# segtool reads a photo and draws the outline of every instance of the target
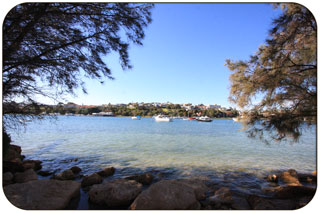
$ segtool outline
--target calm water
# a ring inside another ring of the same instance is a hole
[[[46,120],[28,123],[26,130],[19,133],[11,133],[15,144],[20,145],[28,159],[38,159],[43,161],[43,170],[58,172],[76,165],[83,169],[83,174],[90,174],[104,167],[112,166],[118,169],[114,177],[121,177],[147,171],[160,172],[169,178],[196,176],[227,182],[231,182],[236,178],[241,179],[237,186],[246,188],[246,184],[251,184],[259,182],[255,178],[261,179],[269,172],[276,170],[286,170],[292,168],[300,172],[311,172],[316,170],[316,126],[306,130],[298,143],[283,142],[279,143],[273,142],[268,145],[257,139],[249,139],[244,132],[238,131],[242,128],[241,123],[235,122],[231,119],[215,119],[210,123],[206,123],[176,119],[172,122],[157,123],[152,118],[143,118],[139,120],[132,120],[131,118],[109,117],[59,116],[56,121]],[[72,161],[75,157],[79,161]]]

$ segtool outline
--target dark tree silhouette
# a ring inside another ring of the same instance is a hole
[[[301,128],[305,122],[310,124],[316,121],[317,109],[317,93],[316,89],[317,81],[317,63],[316,59],[317,37],[317,29],[316,22],[311,12],[306,8],[298,4],[275,4],[276,7],[280,6],[283,10],[283,14],[273,21],[273,27],[270,31],[270,35],[266,42],[266,44],[260,47],[256,55],[252,56],[250,61],[235,61],[227,60],[227,66],[233,72],[230,77],[231,83],[230,100],[243,109],[243,120],[248,126],[249,133],[253,135],[259,134],[263,135],[264,130],[268,130],[268,132],[277,132],[272,136],[276,139],[282,139],[288,136],[298,139],[301,134]],[[258,96],[258,104],[251,101]]]
[[[120,63],[123,69],[131,69],[128,52],[129,43],[141,45],[145,35],[144,30],[151,21],[151,10],[154,4],[122,3],[25,3],[15,6],[7,15],[3,24],[3,113],[29,113],[32,108],[32,114],[36,114],[39,110],[39,104],[35,98],[36,95],[44,96],[55,99],[66,93],[74,95],[77,88],[81,88],[85,92],[84,78],[96,79],[102,83],[106,79],[113,79],[111,71],[103,57],[112,52],[118,53]],[[19,105],[15,103],[18,99],[24,105]]]

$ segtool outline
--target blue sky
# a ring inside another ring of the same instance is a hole
[[[230,71],[225,66],[225,60],[228,58],[233,60],[248,59],[266,39],[272,20],[280,14],[280,10],[274,10],[271,4],[240,3],[236,4],[226,3],[215,3],[199,4],[195,3],[173,4],[157,3],[152,12],[153,21],[145,31],[146,37],[143,42],[143,46],[131,45],[129,53],[133,70],[123,71],[120,66],[118,56],[115,54],[106,56],[107,63],[112,70],[115,81],[106,80],[104,86],[93,80],[86,80],[88,95],[83,94],[79,90],[77,98],[69,97],[68,100],[79,104],[96,104],[142,102],[163,102],[203,104],[219,104],[223,106],[235,106],[228,102],[228,98],[230,85],[229,80]]]

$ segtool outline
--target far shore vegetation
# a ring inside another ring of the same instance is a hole
[[[197,105],[187,104],[159,103],[140,103],[118,104],[90,105],[78,105],[74,103],[70,102],[65,104],[61,103],[54,105],[41,105],[38,109],[34,109],[29,106],[25,108],[22,104],[12,103],[10,104],[16,108],[20,108],[20,111],[26,110],[20,115],[27,114],[39,114],[40,116],[47,115],[94,115],[102,112],[109,113],[113,116],[136,116],[151,117],[155,115],[161,114],[170,116],[175,117],[184,117],[203,116],[207,116],[213,118],[229,118],[238,116],[239,112],[235,109],[230,107],[228,108],[222,107],[218,105],[205,105],[201,104]]]

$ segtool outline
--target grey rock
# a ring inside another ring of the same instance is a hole
[[[90,186],[96,184],[100,184],[103,180],[101,176],[96,173],[94,173],[90,175],[84,177],[81,183],[81,186],[84,187]]]
[[[133,200],[138,196],[142,189],[142,184],[138,183],[137,182],[133,180],[122,179],[118,179],[113,181],[102,183],[104,184],[97,184],[92,186],[89,192],[89,198],[90,202],[101,205],[105,205],[109,207],[117,207],[126,206],[130,205]]]
[[[70,170],[75,174],[77,174],[81,172],[82,171],[81,168],[80,168],[77,166],[73,166]]]
[[[201,205],[197,200],[195,194],[194,189],[187,185],[175,180],[162,180],[152,185],[138,196],[131,205],[129,209],[136,210],[179,210],[196,209],[200,209]]]
[[[96,173],[99,175],[103,177],[112,176],[115,172],[115,168],[113,167],[110,167],[106,168]]]
[[[54,179],[61,180],[73,180],[75,177],[74,172],[73,174],[72,170],[68,169],[64,171],[63,172],[58,174],[54,176]]]
[[[125,179],[134,180],[144,185],[150,185],[152,182],[154,178],[152,174],[148,173],[143,174],[134,176],[132,176],[128,177]]]
[[[5,186],[13,183],[13,180],[14,176],[11,172],[7,172],[3,174],[3,186]]]
[[[71,199],[80,195],[80,183],[73,181],[62,181],[46,179],[47,180],[40,180],[30,181],[26,183],[22,183],[12,184],[4,187],[4,192],[8,200],[15,206],[22,209],[27,210],[52,210],[65,209],[68,205]]]
[[[31,181],[36,180],[38,179],[37,175],[33,169],[29,169],[23,172],[17,172],[14,176],[14,181],[17,183],[23,183]]]

